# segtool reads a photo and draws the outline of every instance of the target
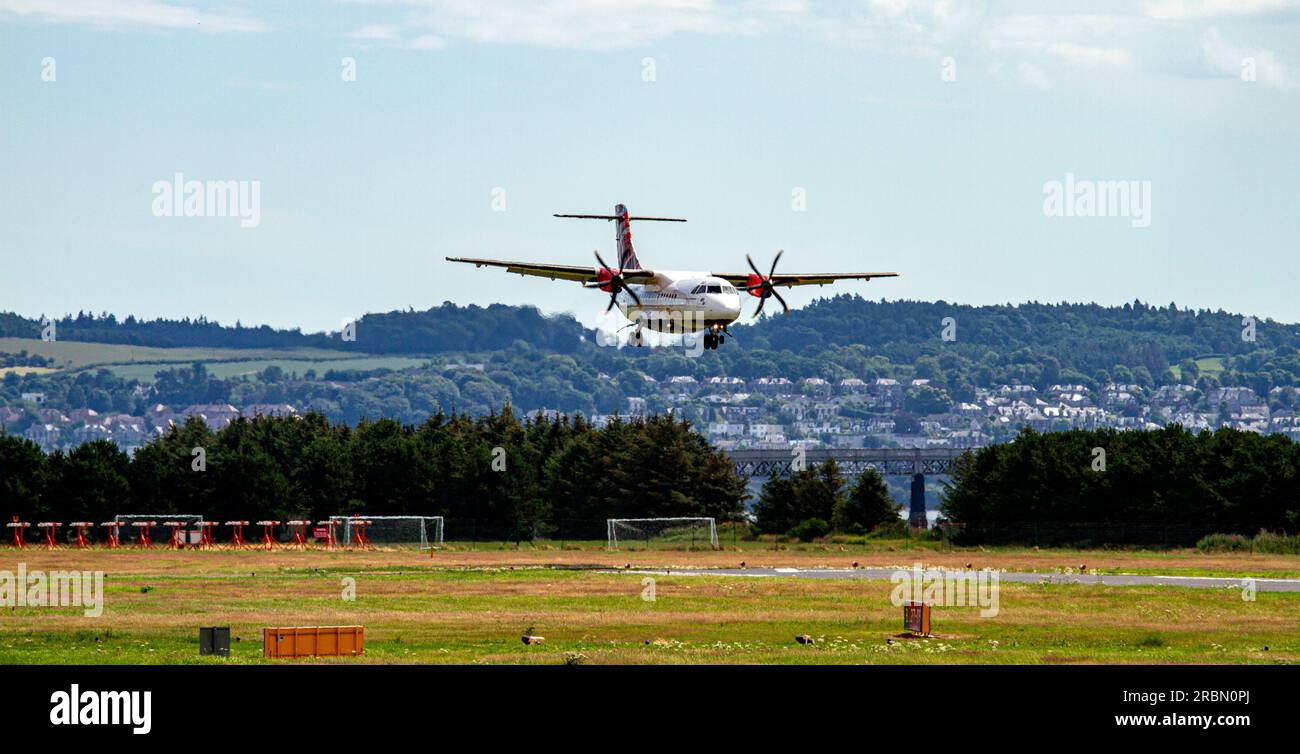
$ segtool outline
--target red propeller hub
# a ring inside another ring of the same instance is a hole
[[[596,281],[599,285],[599,289],[606,292],[612,292],[613,286],[612,282],[615,274],[619,272],[618,270],[612,271],[607,268],[602,267],[597,270]]]
[[[745,284],[749,288],[748,292],[751,296],[763,298],[765,291],[762,285],[766,278],[755,273],[750,273]]]

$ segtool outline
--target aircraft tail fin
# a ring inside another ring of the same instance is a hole
[[[681,218],[631,216],[624,204],[617,204],[613,215],[575,214],[554,214],[555,217],[563,218],[608,220],[616,222],[616,237],[619,268],[623,270],[643,269],[632,244],[631,221],[687,222]]]

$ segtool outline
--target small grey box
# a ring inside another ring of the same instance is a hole
[[[199,634],[200,655],[209,655],[230,656],[230,627],[200,627]]]

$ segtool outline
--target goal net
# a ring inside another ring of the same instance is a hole
[[[677,518],[664,518],[607,519],[608,548],[615,549],[623,546],[662,547],[666,549],[703,547],[718,548],[718,537],[714,518],[675,517]]]
[[[421,549],[440,548],[443,544],[444,517],[438,516],[331,516],[331,521],[335,522],[336,528],[335,534],[339,543],[348,546],[357,544],[359,534],[364,521],[364,535],[366,540],[375,545],[416,545]]]

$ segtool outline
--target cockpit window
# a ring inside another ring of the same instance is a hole
[[[708,288],[708,293],[722,293],[721,286],[717,285],[709,285]]]

